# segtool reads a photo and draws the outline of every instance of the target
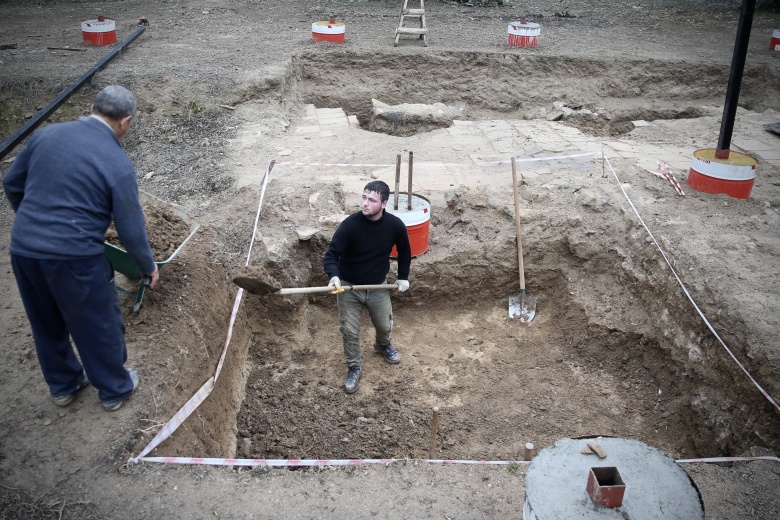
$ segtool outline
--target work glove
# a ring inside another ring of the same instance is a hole
[[[401,292],[406,292],[409,288],[409,281],[407,280],[397,280],[396,282],[398,286],[398,290]]]
[[[333,291],[331,291],[331,294],[337,294],[345,292],[345,291],[341,286],[340,280],[338,276],[335,276],[330,279],[328,286],[330,287],[334,287],[336,289]]]

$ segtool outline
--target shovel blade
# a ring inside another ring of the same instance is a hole
[[[532,296],[524,296],[509,296],[509,317],[513,319],[517,319],[522,323],[529,323],[535,317],[536,311],[536,298]]]
[[[256,278],[246,277],[235,277],[233,280],[234,284],[242,288],[251,294],[260,296],[274,293],[280,289],[271,285],[263,281]]]

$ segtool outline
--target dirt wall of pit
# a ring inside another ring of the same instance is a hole
[[[202,226],[174,259],[160,270],[161,278],[158,288],[147,291],[142,308],[136,317],[132,315],[130,301],[124,301],[129,351],[142,361],[145,368],[141,374],[141,384],[151,389],[150,393],[139,393],[145,412],[139,415],[136,434],[131,437],[122,457],[135,456],[151,441],[161,425],[168,421],[214,374],[223,351],[232,306],[236,290],[228,276],[232,267],[224,255],[222,243],[212,227]],[[236,434],[235,415],[239,407],[245,379],[243,373],[248,337],[245,327],[237,327],[234,334],[217,383],[206,400],[174,433],[170,439],[151,452],[148,456],[190,456],[194,454],[217,454],[228,456]]]

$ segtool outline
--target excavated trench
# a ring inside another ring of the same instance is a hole
[[[328,296],[246,299],[243,310],[251,338],[240,334],[235,349],[246,363],[227,372],[232,384],[220,387],[221,398],[204,401],[199,413],[222,434],[192,427],[168,440],[166,452],[197,456],[231,455],[258,458],[384,458],[511,459],[519,456],[527,441],[543,447],[562,437],[605,435],[636,438],[672,454],[690,456],[740,452],[756,444],[780,450],[778,426],[769,422],[765,401],[730,363],[688,304],[656,250],[645,242],[641,229],[624,215],[615,228],[598,214],[576,219],[567,217],[578,210],[547,215],[541,210],[527,220],[524,241],[537,245],[526,252],[528,292],[538,297],[538,314],[532,323],[524,325],[507,318],[507,298],[517,293],[517,259],[510,199],[491,204],[480,190],[465,190],[455,206],[440,193],[432,194],[431,249],[413,261],[413,290],[394,297],[395,321],[394,342],[403,356],[401,365],[389,366],[371,352],[372,328],[366,317],[363,341],[364,373],[359,392],[347,397],[341,387],[345,373],[334,300]],[[465,119],[548,119],[556,100],[573,109],[607,109],[609,119],[576,114],[563,122],[600,136],[628,132],[631,120],[702,116],[703,106],[721,103],[729,71],[682,63],[613,63],[595,60],[458,53],[432,54],[422,59],[428,74],[409,77],[404,56],[379,53],[370,56],[341,50],[302,54],[293,59],[284,77],[239,93],[241,99],[277,101],[293,119],[302,104],[342,108],[368,126],[373,98],[389,104],[412,103],[463,105]],[[329,235],[324,232],[309,241],[290,245],[282,262],[264,259],[279,281],[291,285],[321,285],[320,265]],[[747,68],[740,101],[747,109],[762,110],[780,97],[780,81],[766,80],[777,72]],[[136,141],[146,143],[137,164],[157,155],[154,148],[179,121],[170,117],[171,125],[156,126],[145,141],[143,124],[128,145],[132,156]],[[182,192],[183,197],[222,192],[231,185],[217,169],[199,175],[204,184]],[[207,112],[186,118],[189,125],[223,124],[224,116],[210,117]],[[433,406],[441,413],[438,437],[431,452],[430,425]],[[168,182],[175,187],[191,170],[168,171]],[[351,211],[334,185],[332,198]],[[279,193],[269,192],[269,206],[280,203]],[[180,143],[195,164],[198,159],[186,142]],[[215,291],[221,294],[227,281],[215,280]],[[270,220],[269,236],[283,227]],[[565,80],[571,75],[579,78],[576,89]],[[420,128],[405,128],[398,135],[415,134]]]
[[[490,193],[466,189],[455,200],[442,193],[427,194],[434,203],[429,251],[413,260],[413,291],[394,297],[395,320],[394,341],[403,358],[401,365],[390,366],[372,352],[372,329],[367,316],[362,340],[364,373],[358,393],[346,396],[342,388],[345,370],[334,300],[329,295],[250,298],[243,303],[251,338],[237,348],[247,356],[230,400],[241,408],[204,402],[203,416],[220,417],[239,432],[234,445],[221,447],[225,455],[254,458],[379,458],[514,459],[529,441],[543,447],[562,437],[605,435],[636,438],[674,455],[692,456],[740,452],[755,444],[778,450],[778,427],[767,418],[765,401],[726,358],[691,307],[640,227],[627,216],[581,215],[578,207],[550,214],[538,211],[526,221],[526,241],[537,245],[526,254],[528,292],[538,297],[538,315],[527,326],[507,318],[507,298],[517,293],[517,257],[510,199],[489,202]],[[282,79],[244,93],[247,99],[276,98],[294,118],[302,103],[341,108],[367,124],[373,98],[388,103],[465,103],[466,118],[537,118],[558,99],[570,106],[603,107],[613,115],[608,121],[577,123],[581,129],[605,135],[634,119],[697,117],[703,103],[718,103],[727,73],[667,62],[657,75],[638,74],[659,64],[638,62],[621,67],[605,62],[511,56],[441,54],[428,56],[430,75],[404,78],[404,59],[390,55],[364,55],[337,51],[297,56]],[[261,252],[257,260],[284,286],[323,285],[320,263],[332,230],[324,230],[310,240],[288,244],[273,257]],[[769,99],[755,71],[748,71],[741,101],[758,109]],[[351,212],[339,187],[325,182],[315,187],[342,206],[342,212]],[[289,232],[271,210],[263,236]],[[270,208],[298,203],[272,189],[265,204]],[[432,407],[439,409],[440,425],[434,447],[430,447]],[[587,78],[575,92],[564,81],[571,74]],[[213,457],[214,445],[202,439],[182,451],[201,445]],[[180,452],[175,436],[167,451]],[[669,101],[661,106],[653,100],[662,94]]]
[[[562,437],[604,435],[639,439],[676,456],[739,452],[757,443],[772,446],[779,432],[766,413],[766,402],[736,371],[690,308],[667,268],[660,264],[657,249],[647,245],[640,227],[621,219],[617,227],[599,215],[583,220],[539,212],[528,218],[526,241],[536,245],[526,256],[528,291],[539,299],[537,316],[527,325],[508,319],[507,297],[518,292],[513,223],[503,204],[492,207],[478,190],[467,190],[457,207],[440,208],[431,225],[432,249],[413,260],[413,291],[394,297],[396,327],[393,341],[404,357],[400,365],[390,366],[372,352],[372,328],[366,315],[362,340],[364,373],[358,393],[346,396],[341,386],[345,372],[333,297],[267,297],[247,301],[249,316],[261,316],[253,331],[247,359],[248,379],[238,420],[237,456],[256,458],[426,458],[500,460],[519,458],[527,441],[543,447]],[[318,267],[328,241],[322,237],[290,247],[285,262],[267,262],[270,272],[282,280],[320,286]],[[439,409],[440,425],[434,450],[430,446],[432,409]],[[451,227],[451,223],[466,215],[468,224]],[[734,394],[743,396],[740,406],[733,406]],[[705,351],[706,364],[694,359]]]

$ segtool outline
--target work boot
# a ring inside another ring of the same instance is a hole
[[[361,374],[361,366],[348,366],[348,372],[344,384],[345,392],[349,394],[353,393],[357,390],[359,381]]]
[[[391,364],[396,364],[400,363],[400,353],[390,344],[382,346],[375,344],[375,351],[383,355],[385,361]]]
[[[138,372],[133,368],[129,368],[128,372],[131,378],[133,385],[133,387],[130,394],[125,398],[113,401],[103,401],[102,404],[103,408],[107,411],[111,411],[112,412],[118,410],[123,404],[137,388],[139,384],[139,379]]]

